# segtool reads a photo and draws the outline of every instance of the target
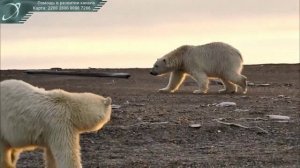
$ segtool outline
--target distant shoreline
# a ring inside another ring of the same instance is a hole
[[[145,68],[134,67],[126,68],[103,68],[90,67],[86,68],[62,68],[60,69],[69,70],[112,70],[114,69],[119,70],[140,69],[151,69],[151,67]],[[243,65],[246,67],[257,66],[271,66],[289,65],[294,66],[299,65],[300,67],[300,63],[268,63],[266,64],[247,64]],[[53,68],[56,69],[61,67],[53,67],[51,68],[41,68],[25,69],[20,69],[16,68],[8,69],[1,69],[0,67],[0,71],[13,70],[21,70],[19,71],[28,70],[48,70]]]

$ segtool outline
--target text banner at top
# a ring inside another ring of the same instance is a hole
[[[106,2],[107,1],[99,0],[1,0],[0,3],[0,23],[23,23],[35,12],[97,12]]]

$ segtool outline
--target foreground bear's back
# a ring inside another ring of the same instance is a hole
[[[42,98],[46,98],[46,91],[43,89],[34,87],[20,80],[15,80],[11,79],[13,80],[6,80],[1,82],[1,114],[6,116],[9,113],[4,111],[7,110],[11,111],[13,107],[17,108],[13,111],[22,111],[26,110],[26,106],[31,105],[38,105],[35,103],[33,104],[32,102],[36,102],[38,99],[42,101]],[[14,113],[16,112],[12,112],[10,113]]]
[[[239,71],[239,73],[242,69],[242,66],[243,60],[241,55],[239,51],[233,47],[228,44],[220,42],[212,42],[214,43],[210,43],[203,45],[195,46],[191,46],[191,48],[188,53],[189,53],[187,56],[188,64],[195,64],[195,68],[199,68],[207,73],[212,76],[216,75],[217,76],[218,76],[224,72],[233,71]]]
[[[36,88],[20,80],[6,80],[1,82],[1,111],[2,117],[8,115],[8,111],[21,111],[25,110],[25,106],[24,109],[19,108],[24,105],[28,106],[30,102],[36,98],[34,97],[40,97],[42,94],[44,90],[42,89]],[[11,109],[13,108],[17,108],[15,110]],[[16,112],[12,112],[10,113],[14,113]]]
[[[45,115],[48,113],[43,113],[45,107],[45,103],[48,103],[45,89],[36,88],[22,81],[18,80],[6,80],[1,82],[1,109],[0,113],[1,117],[0,119],[1,121],[0,134],[6,141],[10,142],[14,146],[25,146],[31,143],[37,143],[38,138],[43,131],[45,126],[44,119],[50,117]],[[27,137],[27,135],[30,136],[32,137]],[[48,104],[47,106],[52,106]]]

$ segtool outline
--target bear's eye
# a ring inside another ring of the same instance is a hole
[[[158,68],[158,65],[153,66],[156,68]]]

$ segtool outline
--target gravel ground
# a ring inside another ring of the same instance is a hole
[[[237,94],[218,94],[217,91],[223,87],[215,82],[211,82],[209,93],[204,95],[195,95],[191,92],[197,88],[195,82],[190,79],[186,80],[178,92],[173,94],[158,93],[157,90],[165,86],[168,81],[168,76],[156,77],[149,75],[149,69],[101,69],[79,70],[75,71],[112,72],[127,72],[132,75],[129,79],[44,75],[29,75],[20,70],[1,70],[1,80],[8,79],[21,79],[36,86],[48,89],[60,88],[72,92],[91,92],[105,96],[110,96],[113,100],[113,104],[120,105],[119,109],[113,110],[112,119],[103,129],[96,133],[82,134],[81,139],[82,164],[86,168],[109,167],[154,167],[260,167],[300,167],[300,114],[299,110],[300,100],[299,96],[300,64],[271,64],[269,65],[251,65],[245,66],[243,73],[253,85],[249,86],[247,95]],[[32,152],[23,152],[18,162],[18,168],[34,168],[43,167],[43,157],[40,149]],[[289,116],[291,120],[285,121],[272,120],[266,116],[272,114]],[[235,102],[237,106],[225,107],[219,107],[215,105],[226,101]],[[200,127],[192,128],[191,124],[200,124]],[[271,84],[263,87],[259,84]]]

